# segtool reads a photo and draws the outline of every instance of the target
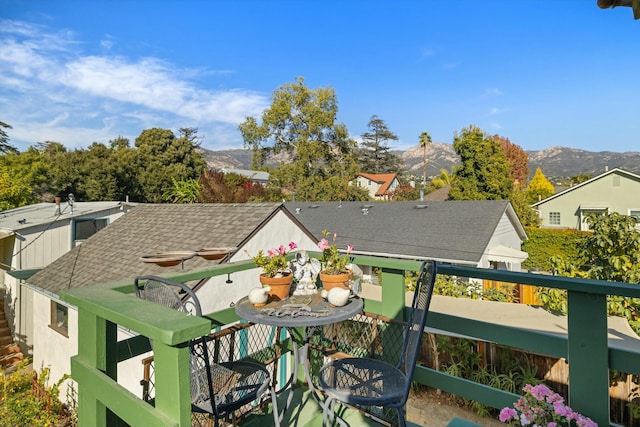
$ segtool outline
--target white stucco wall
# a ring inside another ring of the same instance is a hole
[[[284,212],[280,211],[277,215],[255,234],[244,246],[240,248],[230,261],[234,262],[251,259],[261,249],[266,250],[295,242],[299,250],[318,251],[316,243],[293,222]],[[219,276],[211,279],[201,288],[197,292],[204,313],[209,313],[230,307],[231,303],[235,302],[248,294],[251,289],[262,286],[259,281],[260,268],[231,274],[229,279],[234,282],[226,284],[227,276]]]
[[[77,354],[77,310],[68,308],[68,338],[49,327],[51,316],[51,301],[49,297],[29,289],[33,296],[33,318],[34,324],[33,347],[33,367],[38,373],[45,367],[50,367],[50,382],[55,384],[64,374],[71,374],[70,361],[71,356]],[[66,381],[60,387],[60,396],[64,401],[70,381]]]

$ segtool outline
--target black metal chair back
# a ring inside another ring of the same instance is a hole
[[[410,313],[407,321],[401,355],[400,359],[397,366],[406,376],[409,380],[406,385],[405,402],[408,398],[411,384],[416,365],[421,342],[424,331],[427,316],[433,291],[436,274],[436,266],[434,261],[425,261],[422,265],[418,277]]]

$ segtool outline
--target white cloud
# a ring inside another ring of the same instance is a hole
[[[114,55],[88,55],[79,50],[81,45],[69,31],[56,32],[24,22],[0,20],[0,93],[0,109],[3,113],[2,121],[13,125],[10,135],[13,145],[30,145],[43,140],[56,140],[70,147],[86,146],[95,141],[106,142],[119,136],[134,138],[143,130],[152,127],[176,128],[181,127],[197,127],[207,134],[207,144],[213,149],[218,142],[239,145],[240,135],[236,127],[248,116],[259,115],[268,105],[268,97],[245,89],[213,90],[200,87],[192,79],[199,77],[226,74],[230,71],[182,69],[173,64],[150,57],[133,59]],[[103,51],[110,51],[114,45],[112,39],[106,36],[99,44]]]

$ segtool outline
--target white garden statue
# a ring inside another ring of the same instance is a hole
[[[296,254],[296,259],[291,262],[291,271],[292,269],[297,285],[292,295],[312,295],[318,292],[315,283],[316,283],[316,279],[321,269],[321,265],[318,259],[308,257],[307,251],[301,251]]]

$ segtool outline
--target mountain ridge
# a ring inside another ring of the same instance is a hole
[[[546,177],[565,178],[582,174],[596,176],[610,169],[619,168],[633,173],[640,174],[640,151],[621,152],[607,151],[595,152],[560,146],[553,146],[543,150],[525,150],[529,157],[529,171],[531,176],[539,166]],[[251,151],[246,149],[212,150],[202,149],[203,154],[210,168],[219,168],[251,169]],[[439,175],[441,168],[451,172],[454,165],[460,165],[460,160],[451,144],[434,142],[427,149],[427,175],[432,176]],[[411,174],[422,177],[423,163],[423,150],[419,145],[405,150],[393,150],[402,160],[404,168]],[[268,166],[276,166],[286,160],[281,155],[267,163]]]

